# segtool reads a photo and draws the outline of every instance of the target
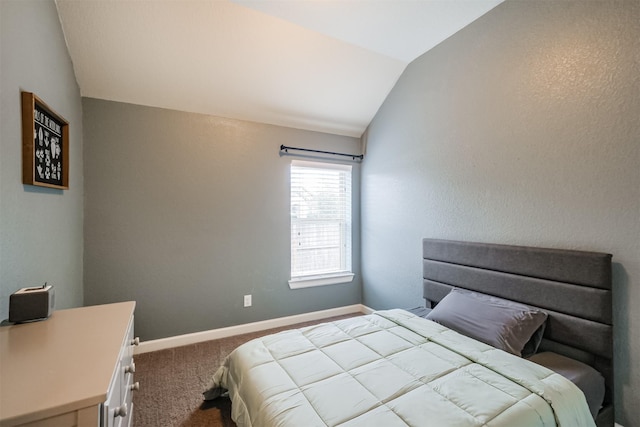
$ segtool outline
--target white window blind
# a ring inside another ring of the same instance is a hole
[[[351,166],[293,160],[291,167],[291,276],[292,280],[308,277],[320,277],[344,273],[351,273]]]

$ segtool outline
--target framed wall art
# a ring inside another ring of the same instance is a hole
[[[68,189],[69,169],[69,123],[34,94],[29,92],[22,92],[22,122],[23,144],[23,183],[25,184],[60,189]]]

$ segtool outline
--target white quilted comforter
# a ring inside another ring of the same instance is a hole
[[[232,401],[232,417],[239,427],[381,426],[385,427],[406,426],[544,426],[581,427],[594,426],[583,394],[573,383],[545,368],[461,335],[440,325],[402,310],[391,310],[280,333],[253,340],[239,347],[229,355],[214,376],[210,389],[204,393],[206,399],[214,398],[226,388]]]

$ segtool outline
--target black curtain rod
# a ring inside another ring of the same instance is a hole
[[[332,155],[350,157],[354,160],[358,159],[362,160],[364,156],[362,155],[357,155],[342,153],[325,151],[317,150],[303,148],[289,147],[284,145],[280,145],[280,150],[288,153],[288,150],[293,150],[309,152],[316,153]]]

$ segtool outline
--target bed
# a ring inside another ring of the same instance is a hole
[[[448,426],[613,426],[613,391],[611,303],[611,255],[600,253],[423,239],[423,290],[428,312],[426,318],[401,309],[379,311],[368,315],[287,331],[253,340],[235,349],[214,374],[204,399],[214,399],[227,391],[232,401],[232,417],[239,426]],[[489,327],[495,320],[514,323],[515,327]]]

